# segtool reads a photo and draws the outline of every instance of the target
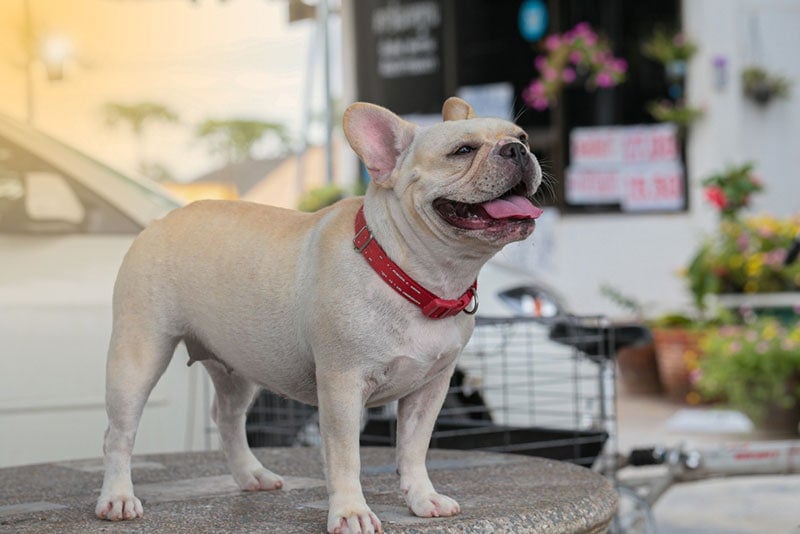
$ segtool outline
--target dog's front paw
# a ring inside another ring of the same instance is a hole
[[[141,501],[131,493],[123,493],[125,494],[101,495],[98,500],[95,512],[98,518],[114,521],[127,520],[143,517],[143,507]]]
[[[456,515],[461,511],[458,503],[453,499],[433,491],[432,492],[406,493],[406,501],[409,508],[416,516],[423,517],[446,517]]]
[[[329,534],[378,534],[382,533],[382,529],[381,522],[365,503],[364,505],[344,506],[336,508],[332,507],[329,511],[327,528]]]
[[[234,474],[234,478],[240,488],[244,491],[262,491],[277,490],[283,488],[284,482],[282,478],[264,467],[259,467],[251,470],[243,470],[242,472]]]

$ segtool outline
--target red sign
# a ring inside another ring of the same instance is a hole
[[[677,210],[685,208],[683,170],[678,163],[662,163],[647,165],[632,165],[616,168],[577,168],[572,166],[567,170],[566,181],[566,200],[572,204],[619,204],[624,211],[663,210]]]
[[[677,127],[672,124],[606,127],[576,128],[570,133],[570,152],[572,165],[626,164],[637,163],[653,163],[675,161],[679,159],[679,151]]]
[[[566,173],[566,200],[572,204],[619,204],[624,211],[680,210],[685,208],[685,185],[679,147],[677,127],[672,124],[586,128],[575,128],[570,135],[571,164]]]

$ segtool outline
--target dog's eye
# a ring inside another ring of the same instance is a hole
[[[467,145],[463,145],[458,148],[454,153],[454,155],[463,155],[468,154],[474,151],[475,149],[474,147]]]

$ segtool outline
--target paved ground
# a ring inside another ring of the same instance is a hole
[[[276,449],[259,451],[269,464],[283,465],[277,469],[288,475],[288,488],[276,503],[254,494],[242,495],[233,485],[219,453],[195,453],[187,455],[162,455],[138,459],[136,472],[139,493],[150,503],[147,522],[114,525],[94,520],[91,513],[101,480],[99,459],[77,462],[66,462],[0,470],[0,532],[170,531],[175,532],[229,531],[262,531],[307,532],[320,531],[325,519],[325,496],[318,451]],[[462,531],[470,532],[514,532],[531,520],[530,507],[548,507],[543,515],[570,513],[570,507],[558,509],[559,499],[548,499],[555,487],[567,492],[576,479],[554,484],[547,473],[554,468],[552,463],[523,457],[447,451],[430,451],[432,477],[445,490],[459,496],[466,512],[456,520],[421,521],[408,515],[397,493],[390,449],[369,449],[364,460],[367,495],[390,532]],[[655,506],[659,534],[691,534],[800,533],[800,474],[768,477],[742,477],[681,484],[670,489]],[[785,438],[792,436],[769,436],[750,432],[730,433],[713,432],[707,424],[700,431],[674,425],[687,408],[656,396],[634,396],[621,391],[618,404],[620,450],[643,446],[684,444],[690,447],[708,448],[723,442]],[[251,521],[235,530],[230,528],[231,521],[245,513]],[[301,518],[295,529],[285,529],[287,516]],[[506,485],[495,481],[511,479],[520,482],[523,486]],[[511,523],[491,523],[492,518],[513,518]],[[573,475],[584,470],[567,466]],[[544,525],[539,514],[537,524]]]
[[[669,490],[657,504],[654,510],[659,534],[681,533],[686,534],[738,534],[789,533],[800,534],[800,474],[781,476],[741,477],[680,484]],[[756,432],[732,433],[711,432],[711,424],[700,431],[688,431],[686,425],[676,429],[677,415],[687,415],[687,406],[672,403],[659,396],[633,396],[620,391],[618,404],[619,440],[621,451],[635,447],[661,445],[674,446],[682,443],[700,448],[706,448],[721,443],[755,440],[800,438],[789,435],[768,435]]]
[[[102,461],[98,459],[0,469],[0,532],[52,533],[123,532],[257,532],[303,534],[325,531],[327,502],[319,450],[310,448],[275,448],[255,450],[260,459],[285,477],[286,489],[274,492],[244,493],[237,489],[219,452],[140,456],[134,464],[135,488],[145,507],[145,518],[112,524],[92,516],[102,477]],[[362,450],[362,482],[367,500],[383,522],[386,533],[444,533],[524,532],[539,533],[595,532],[606,529],[616,507],[617,495],[606,479],[587,469],[560,462],[517,455],[431,450],[428,466],[434,483],[445,493],[458,497],[463,512],[452,518],[416,518],[407,511],[398,488],[393,449],[385,448],[366,448]]]

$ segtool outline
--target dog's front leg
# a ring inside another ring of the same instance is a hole
[[[436,492],[430,480],[425,463],[426,456],[435,421],[443,403],[449,387],[450,378],[455,366],[451,366],[441,372],[422,388],[401,399],[398,404],[397,453],[397,467],[400,478],[400,485],[409,509],[416,515],[422,517],[440,517],[456,515],[461,511],[457,501]]]
[[[328,532],[338,534],[369,534],[382,532],[380,521],[367,505],[360,482],[360,457],[359,442],[361,417],[364,406],[363,377],[356,371],[344,372],[328,370],[323,373],[318,370],[317,383],[320,427],[323,443],[323,455],[329,499]]]

